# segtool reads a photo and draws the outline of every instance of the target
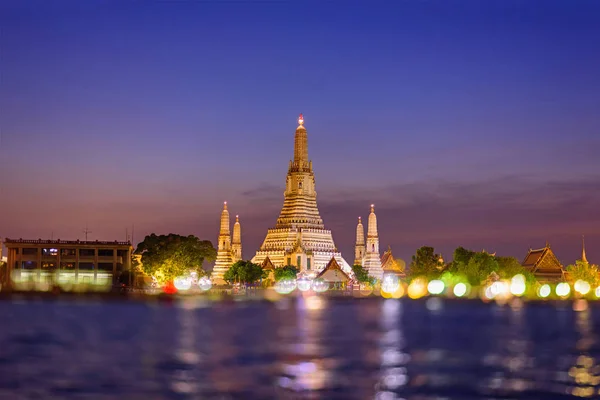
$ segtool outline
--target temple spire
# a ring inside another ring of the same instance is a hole
[[[582,234],[582,260],[583,262],[588,263],[587,256],[586,258],[585,246],[584,237]]]
[[[234,263],[242,259],[242,253],[241,230],[241,226],[239,220],[239,215],[236,215],[236,220],[233,228],[232,249],[232,257]]]
[[[365,249],[365,244],[364,229],[361,218],[359,215],[356,231],[355,257],[354,265],[361,265],[364,257]]]
[[[369,216],[368,223],[366,246],[366,254],[364,259],[363,266],[369,273],[372,276],[378,279],[382,278],[383,273],[379,251],[379,242],[377,226],[377,220],[374,208],[374,204],[371,204],[371,211]]]
[[[229,235],[230,233],[230,226],[229,213],[227,207],[227,202],[225,201],[223,206],[223,210],[221,214],[220,225],[220,235]]]
[[[298,126],[296,130],[295,136],[294,149],[294,163],[297,163],[297,167],[302,168],[308,167],[303,164],[308,163],[308,153],[307,132],[304,126],[304,119],[301,113],[298,119]]]

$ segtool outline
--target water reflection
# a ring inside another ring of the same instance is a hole
[[[181,302],[164,303],[40,302],[0,302],[0,313],[3,317],[0,333],[0,399],[26,398],[97,399],[129,398],[166,399],[432,399],[565,399],[577,397],[598,398],[600,385],[598,333],[600,322],[597,303],[517,303],[500,304],[442,300],[339,299],[307,295],[275,303],[259,302],[202,303],[191,298]]]

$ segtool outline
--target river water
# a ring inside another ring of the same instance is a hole
[[[585,311],[573,311],[573,303],[527,303],[521,307],[500,306],[477,301],[365,299],[333,298],[312,296],[287,299],[278,302],[256,301],[209,302],[194,298],[164,302],[151,301],[0,300],[0,399],[383,399],[563,399],[576,397],[600,397],[600,373],[599,356],[600,308],[591,302]]]

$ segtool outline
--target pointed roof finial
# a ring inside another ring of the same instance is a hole
[[[236,215],[236,223],[239,222],[239,215]]]
[[[303,114],[301,112],[298,119],[298,124],[302,126],[304,122]]]
[[[227,210],[227,201],[224,201],[224,205],[223,209],[226,210]]]
[[[582,261],[586,263],[588,262],[586,256],[585,248],[584,235],[582,235]]]
[[[373,214],[374,210],[374,204],[371,204],[370,208],[371,206],[371,211]]]
[[[358,218],[359,223],[362,223],[362,219],[360,215]]]

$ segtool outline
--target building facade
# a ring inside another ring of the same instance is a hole
[[[117,280],[121,272],[131,269],[131,260],[133,248],[130,242],[108,241],[79,241],[6,239],[4,243],[7,249],[7,267],[5,275],[2,279],[3,284],[13,281],[25,282],[30,281],[42,283],[59,283],[64,282],[98,284],[111,284]]]
[[[251,261],[260,265],[268,257],[271,263],[276,267],[291,265],[298,267],[304,273],[315,274],[319,271],[323,270],[333,256],[345,273],[352,274],[352,270],[350,266],[342,257],[333,240],[331,231],[326,229],[318,209],[316,199],[315,177],[312,164],[308,157],[308,138],[302,113],[298,120],[298,126],[295,133],[294,148],[294,157],[289,163],[282,209],[274,227],[268,230],[265,240]]]

